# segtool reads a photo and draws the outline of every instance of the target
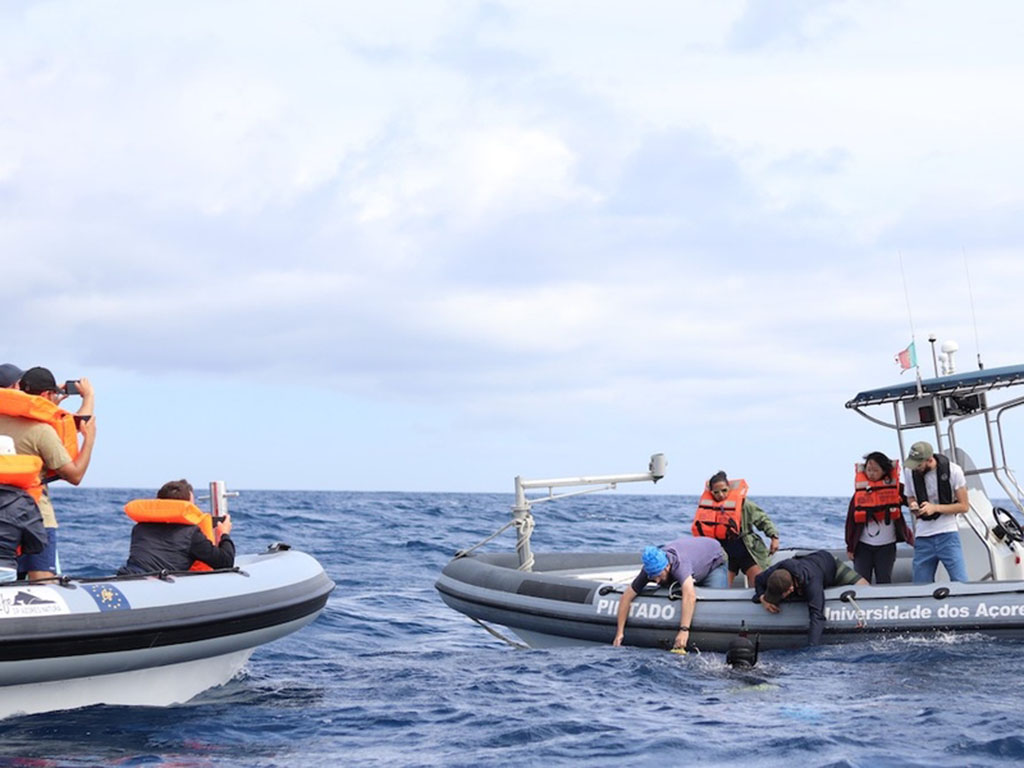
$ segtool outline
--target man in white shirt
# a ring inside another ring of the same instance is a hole
[[[964,582],[968,580],[956,515],[966,513],[969,508],[965,475],[961,467],[940,454],[936,454],[930,442],[921,441],[913,444],[905,463],[905,488],[910,510],[915,517],[915,538],[913,568],[914,583],[933,583],[939,561],[944,565],[951,580]]]

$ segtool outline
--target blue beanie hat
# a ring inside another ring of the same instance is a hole
[[[647,546],[643,551],[642,556],[643,568],[648,577],[653,578],[657,576],[669,565],[668,558],[662,550],[654,546]]]

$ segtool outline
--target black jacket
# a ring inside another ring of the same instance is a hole
[[[37,504],[27,492],[13,486],[0,485],[0,566],[17,568],[15,554],[19,545],[23,554],[35,554],[41,552],[47,544],[48,539]]]
[[[198,560],[215,569],[233,567],[236,548],[228,535],[222,535],[219,546],[211,543],[196,525],[164,523],[137,523],[132,530],[130,554],[126,565],[119,570],[119,574],[157,572],[163,570],[186,571]]]
[[[766,589],[768,578],[776,569],[783,568],[793,576],[796,583],[796,589],[789,599],[807,600],[809,612],[809,644],[815,645],[820,642],[825,623],[824,608],[824,589],[835,585],[837,559],[825,549],[814,552],[785,560],[761,572],[755,579],[755,591],[753,601],[759,602]]]

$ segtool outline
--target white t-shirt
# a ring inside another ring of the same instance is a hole
[[[945,514],[934,520],[921,520],[911,515],[914,519],[914,531],[916,537],[926,537],[944,533],[958,531],[957,515]],[[938,504],[938,468],[924,475],[924,483],[929,502]],[[962,468],[951,461],[949,465],[950,475],[950,483],[954,493],[954,503],[956,491],[966,486],[966,479]],[[907,497],[916,497],[912,470],[906,469],[904,483]],[[918,498],[918,503],[926,500]]]
[[[865,523],[861,534],[860,541],[871,546],[882,546],[894,543],[896,542],[896,535],[895,526],[893,522],[878,521],[873,518],[869,518]]]

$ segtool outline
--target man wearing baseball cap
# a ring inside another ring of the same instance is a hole
[[[967,581],[968,577],[956,515],[967,513],[969,507],[966,481],[963,469],[943,455],[935,453],[931,443],[920,441],[912,445],[905,462],[905,483],[909,508],[915,517],[915,538],[913,568],[914,583],[929,583],[934,581],[938,563],[943,563],[951,581]]]
[[[20,379],[24,372],[19,368],[13,364],[9,363],[0,364],[0,388],[16,388]]]
[[[666,586],[673,582],[680,583],[682,598],[680,628],[674,640],[673,649],[684,652],[689,638],[690,625],[696,604],[695,585],[724,589],[728,587],[727,557],[718,540],[707,537],[682,537],[662,547],[647,546],[642,553],[643,568],[624,593],[620,601],[617,618],[617,631],[612,645],[621,645],[631,605],[639,592],[651,581]]]
[[[76,415],[77,426],[81,439],[77,456],[72,458],[52,424],[29,417],[0,412],[0,435],[9,435],[13,440],[17,454],[38,456],[43,462],[43,471],[55,473],[57,477],[77,486],[81,482],[89,465],[95,439],[94,392],[87,378],[76,383],[83,402]],[[38,502],[48,539],[46,547],[38,554],[25,554],[18,558],[19,574],[33,580],[51,578],[60,573],[57,545],[57,523],[54,509],[45,486]],[[33,396],[47,400],[56,405],[68,397],[68,393],[58,385],[51,371],[42,367],[34,367],[24,371],[20,379],[21,393],[8,393],[3,402]]]

